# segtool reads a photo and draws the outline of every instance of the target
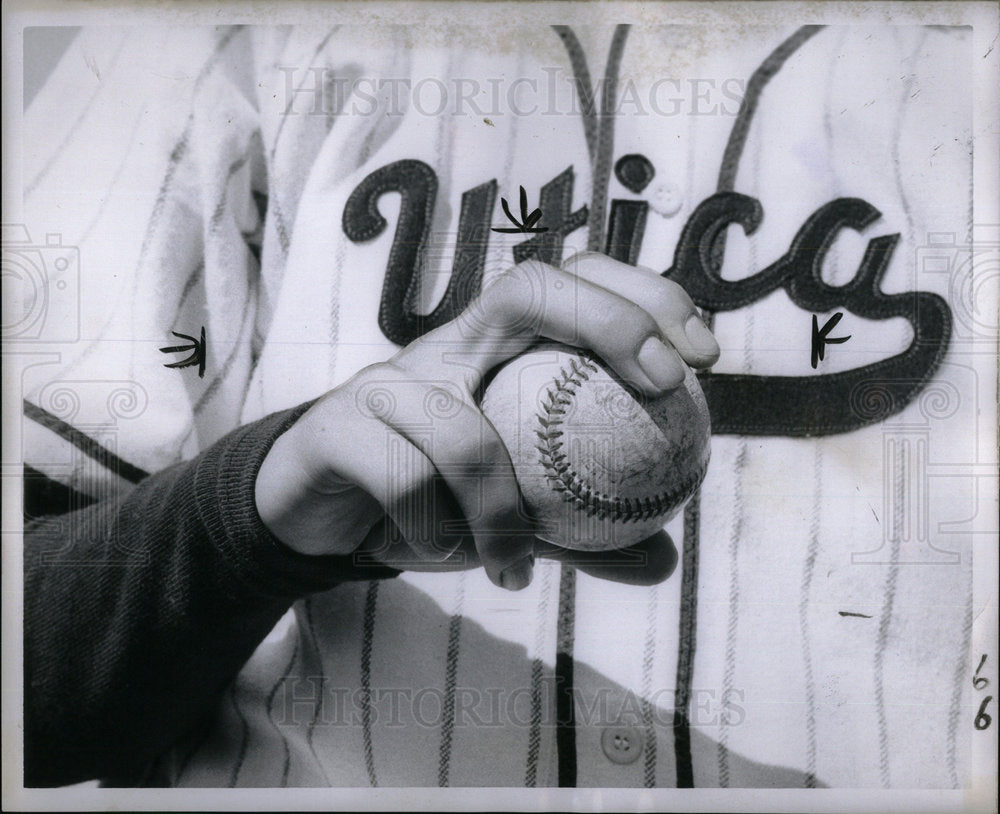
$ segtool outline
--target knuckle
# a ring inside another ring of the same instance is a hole
[[[366,385],[391,383],[397,380],[400,369],[390,360],[369,365],[356,372],[350,381],[355,387],[361,387]]]
[[[647,301],[651,310],[672,319],[676,318],[690,310],[690,301],[683,289],[677,283],[663,278],[650,279],[649,293]]]
[[[387,423],[392,421],[400,406],[398,389],[399,371],[388,363],[381,363],[363,368],[351,381],[351,387],[345,390],[345,396],[348,391],[353,395],[354,406],[361,415]]]
[[[686,312],[693,310],[694,305],[686,291],[679,283],[659,276],[658,281],[658,295],[664,307],[669,310]]]
[[[521,287],[519,282],[510,270],[502,274],[483,290],[478,299],[481,310],[484,314],[498,316],[505,315],[515,307]]]
[[[500,275],[495,281],[485,288],[478,299],[478,314],[489,327],[510,330],[537,330],[537,319],[540,306],[544,302],[545,266],[537,261],[524,261]]]
[[[457,386],[448,381],[437,380],[419,383],[422,387],[422,410],[425,417],[435,423],[442,421],[460,421],[466,406],[461,392]]]
[[[626,301],[620,301],[609,307],[601,309],[594,315],[594,327],[601,337],[620,337],[630,344],[635,342],[639,338],[643,338],[658,331],[657,323],[645,309],[633,303]]]

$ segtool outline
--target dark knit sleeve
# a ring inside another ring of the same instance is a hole
[[[136,776],[150,761],[199,723],[269,631],[295,599],[351,579],[385,577],[399,573],[390,568],[354,568],[350,557],[312,557],[293,552],[270,534],[255,509],[255,477],[273,441],[309,407],[304,405],[235,430],[197,458],[145,478],[125,495],[71,513],[34,520],[25,528],[24,637],[25,786],[52,786],[99,778]]]

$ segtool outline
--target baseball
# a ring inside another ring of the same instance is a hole
[[[710,420],[707,404],[696,377],[689,368],[682,385],[659,399],[648,399],[625,384],[596,359],[569,346],[543,345],[514,359],[498,371],[484,392],[481,408],[509,450],[521,492],[538,525],[540,539],[571,549],[593,551],[626,547],[647,538],[672,518],[703,481],[710,455]]]

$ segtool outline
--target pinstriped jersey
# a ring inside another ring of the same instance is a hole
[[[92,458],[80,458],[31,409],[55,415],[146,472],[189,458],[238,425],[316,397],[449,316],[500,272],[529,255],[554,263],[589,247],[693,282],[724,353],[705,382],[717,423],[708,475],[697,496],[667,528],[683,555],[671,580],[652,587],[618,585],[542,561],[528,590],[505,594],[477,571],[348,584],[297,602],[241,670],[201,732],[160,759],[149,782],[207,786],[831,786],[957,788],[968,783],[968,652],[972,627],[971,550],[976,495],[960,467],[978,456],[970,433],[986,390],[965,354],[983,335],[962,299],[972,241],[968,30],[937,27],[699,28],[669,25],[497,29],[476,26],[84,30],[26,115],[25,204],[30,234],[58,233],[80,252],[80,331],[23,374],[25,459],[35,469],[100,499],[128,480]],[[161,339],[202,326],[208,336],[205,378],[162,365]],[[494,232],[521,187],[542,212],[545,235]],[[811,358],[816,327],[843,312],[822,361]],[[937,273],[922,265],[929,252],[952,263]]]

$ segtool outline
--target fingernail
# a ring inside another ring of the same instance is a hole
[[[651,336],[645,342],[639,351],[638,358],[639,365],[652,382],[661,389],[668,390],[677,387],[684,379],[685,373],[683,364],[675,351],[667,347],[657,338]]]
[[[503,570],[500,574],[500,586],[508,590],[517,591],[528,586],[532,579],[532,575],[534,560],[533,554],[529,556]]]
[[[698,315],[692,315],[685,324],[684,332],[693,349],[707,356],[719,354],[720,349],[714,336]]]

